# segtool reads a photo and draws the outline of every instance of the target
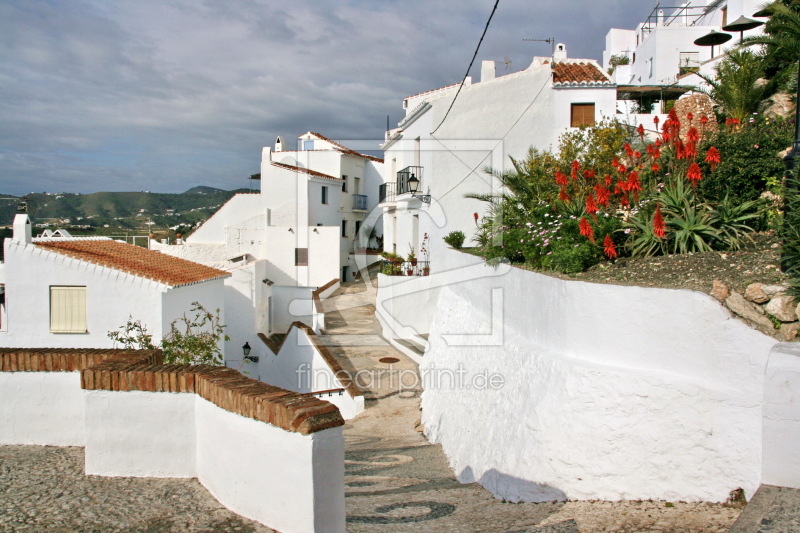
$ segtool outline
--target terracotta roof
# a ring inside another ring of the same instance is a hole
[[[51,240],[33,241],[36,246],[50,251],[78,259],[90,263],[103,266],[162,283],[173,287],[225,277],[231,275],[224,271],[141,247],[109,239],[73,239],[55,238]]]
[[[315,177],[339,181],[343,180],[340,178],[336,177],[316,171],[306,168],[293,166],[272,161],[271,165],[297,172],[308,174]]]
[[[558,61],[553,63],[552,67],[553,75],[553,83],[556,85],[613,85],[611,79],[595,64],[591,62],[580,62]]]
[[[340,152],[360,157],[374,161],[382,163],[385,161],[380,158],[359,153],[339,143],[316,132],[310,131],[309,132],[307,132],[313,135],[319,139],[330,143],[334,145]]]

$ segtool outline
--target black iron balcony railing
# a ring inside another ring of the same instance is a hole
[[[396,196],[395,191],[396,183],[384,183],[379,186],[379,204],[387,202],[396,202]]]
[[[384,260],[382,263],[381,273],[393,276],[428,276],[430,273],[430,261],[396,261]]]
[[[412,175],[420,181],[418,191],[420,192],[424,192],[423,167],[419,166],[409,166],[400,171],[397,172],[396,189],[396,194],[399,195],[411,192],[408,186],[408,180]]]
[[[367,210],[367,196],[359,194],[353,194],[353,205],[352,209],[357,210]]]

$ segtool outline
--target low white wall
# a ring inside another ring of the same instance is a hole
[[[793,343],[784,343],[776,346],[770,354],[766,372],[763,415],[763,472],[762,483],[800,489],[800,454],[797,447],[800,442],[800,345]]]
[[[226,507],[244,516],[284,532],[345,532],[344,499],[344,443],[341,426],[306,435],[292,432],[226,411],[195,394],[171,393],[96,391],[85,391],[87,420],[86,429],[86,474],[110,476],[195,477]]]
[[[282,333],[287,332],[293,322],[299,321],[307,324],[311,324],[313,320],[314,308],[312,296],[313,287],[302,287],[282,286],[274,285],[272,288],[272,316],[273,320],[272,331]]]
[[[344,502],[344,442],[341,426],[308,435],[293,433],[228,412],[197,396],[197,464],[198,478],[215,497],[235,512],[256,520],[280,531],[304,531],[333,532],[345,530]],[[315,511],[315,506],[328,512]]]
[[[377,277],[378,287],[375,307],[384,329],[383,333],[387,338],[418,339],[420,335],[429,333],[434,314],[442,279],[435,276],[390,276],[379,273]]]
[[[83,446],[85,442],[84,431],[84,401],[79,372],[0,372],[0,444],[72,446]]]
[[[341,382],[305,332],[300,328],[292,327],[278,354],[273,354],[264,347],[257,366],[257,372],[260,380],[272,385],[302,394],[327,390],[345,388]],[[320,398],[337,406],[345,420],[351,419],[364,410],[364,396],[360,395],[353,397],[346,391],[342,394],[326,395]]]
[[[100,390],[85,390],[86,429],[85,471],[87,475],[151,477],[197,477],[195,454],[196,444],[195,409],[195,394],[159,393],[137,391],[119,392]]]
[[[506,270],[475,264],[476,257],[446,249],[437,258],[437,275],[454,281],[441,287],[429,340],[430,347],[420,368],[427,380],[422,398],[422,419],[428,439],[441,444],[461,482],[478,481],[498,496],[509,500],[590,499],[646,499],[723,501],[739,486],[751,497],[761,481],[762,398],[767,355],[776,342],[735,319],[711,297],[696,292],[593,284],[561,280],[514,268]],[[431,379],[462,370],[461,384]]]

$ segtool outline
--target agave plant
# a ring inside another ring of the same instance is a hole
[[[713,226],[711,212],[706,204],[695,204],[685,199],[679,209],[675,209],[674,206],[664,209],[667,220],[667,226],[670,230],[670,252],[683,254],[693,252],[703,252],[713,250],[712,244],[719,239],[719,230]]]
[[[758,207],[759,201],[748,201],[738,204],[731,202],[727,194],[720,203],[710,206],[710,218],[712,226],[716,228],[718,232],[719,247],[730,250],[739,250],[745,241],[753,242],[750,235],[755,230],[746,222],[758,218],[761,213]]]
[[[666,253],[667,249],[667,239],[656,237],[652,220],[652,210],[642,210],[628,218],[625,229],[630,231],[631,237],[626,244],[626,246],[632,256],[643,256],[647,257]]]

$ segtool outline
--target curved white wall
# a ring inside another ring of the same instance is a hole
[[[730,491],[742,486],[749,498],[760,484],[762,405],[765,366],[769,351],[776,342],[735,319],[711,297],[696,292],[593,284],[560,280],[516,268],[501,276],[493,267],[483,266],[485,276],[472,275],[473,280],[442,286],[421,371],[429,378],[422,397],[422,419],[429,439],[441,443],[460,481],[479,481],[497,496],[510,500],[587,499],[645,499],[725,501]],[[456,280],[459,272],[473,272],[476,257],[444,249],[436,255],[444,275]],[[464,386],[434,386],[429,380],[438,370],[460,368],[464,367]],[[480,375],[499,375],[504,383],[500,388],[484,387]]]

